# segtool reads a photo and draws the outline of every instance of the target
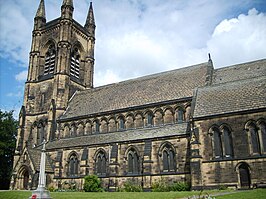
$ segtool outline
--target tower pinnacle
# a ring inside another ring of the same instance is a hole
[[[73,0],[63,0],[63,2],[62,6],[72,6],[73,8]]]
[[[96,28],[95,24],[94,15],[93,11],[92,2],[90,2],[90,6],[89,8],[87,17],[86,22],[84,27],[94,36],[95,32],[95,26]]]
[[[73,5],[73,0],[63,0],[63,2],[61,8],[61,17],[67,19],[72,19],[73,17],[74,6]]]
[[[36,14],[35,18],[44,18],[45,19],[46,18],[45,13],[45,7],[44,0],[41,0],[37,11]]]

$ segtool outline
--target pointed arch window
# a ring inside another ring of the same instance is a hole
[[[224,147],[224,154],[226,158],[231,157],[233,157],[233,151],[232,136],[230,131],[229,128],[225,127],[223,127],[222,131],[223,135]]]
[[[228,127],[224,127],[223,130],[224,146],[224,154],[226,158],[233,157],[233,148],[232,139],[232,135]]]
[[[106,163],[107,161],[105,153],[102,151],[100,151],[96,157],[96,169],[97,175],[106,175]]]
[[[221,134],[218,128],[213,128],[213,136],[214,152],[215,158],[222,158],[223,156],[222,143]]]
[[[69,176],[76,177],[74,176],[78,176],[79,166],[79,164],[78,159],[76,154],[75,153],[71,155],[69,159]]]
[[[80,75],[80,54],[78,48],[74,48],[73,52],[71,54],[71,62],[70,71],[70,75],[79,79]]]
[[[173,149],[168,145],[166,145],[163,149],[162,157],[163,163],[163,171],[166,172],[170,172],[175,170],[175,163],[174,165],[175,159],[175,155]]]
[[[139,168],[139,157],[137,153],[134,149],[131,149],[128,153],[128,173],[131,174],[138,174],[140,169]]]
[[[249,124],[247,128],[249,134],[250,142],[250,150],[251,154],[259,154],[260,152],[260,146],[259,137],[258,130],[255,123],[254,124],[253,122]]]
[[[259,127],[261,138],[261,144],[262,152],[265,153],[266,151],[266,124],[263,120],[261,123],[260,121]]]
[[[53,44],[51,45],[50,45],[48,50],[45,56],[45,62],[44,71],[44,75],[46,75],[53,74],[55,69],[55,62],[56,54],[55,45]]]
[[[212,127],[210,130],[210,134],[212,137],[212,144],[213,154],[214,158],[218,159],[227,158],[232,158],[234,154],[233,153],[233,143],[232,134],[229,126],[225,125],[223,125],[219,127]]]

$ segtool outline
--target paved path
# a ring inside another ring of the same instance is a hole
[[[201,198],[205,199],[205,198],[207,199],[209,195],[210,196],[213,197],[226,195],[231,194],[233,194],[245,191],[246,190],[237,190],[233,191],[227,192],[214,193],[208,194],[208,191],[203,191],[201,195],[200,196],[199,198],[199,194],[193,196],[182,198],[180,199],[203,199]]]

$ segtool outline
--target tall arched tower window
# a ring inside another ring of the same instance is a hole
[[[49,47],[49,48],[45,56],[45,62],[44,71],[44,75],[53,74],[54,72],[55,66],[55,62],[56,54],[55,45],[53,44],[52,43]]]
[[[70,75],[79,79],[80,75],[80,54],[78,48],[74,48],[73,52],[71,54],[71,62],[70,71]]]

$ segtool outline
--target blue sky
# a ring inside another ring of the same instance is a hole
[[[93,4],[96,23],[95,82],[96,86],[120,81],[136,77],[205,62],[208,58],[207,54],[211,53],[215,68],[241,63],[258,59],[266,58],[266,0],[260,0],[167,0],[93,0]],[[15,110],[16,116],[23,102],[23,95],[28,66],[28,56],[31,43],[31,33],[33,26],[33,20],[40,0],[0,0],[0,106],[0,110]],[[74,19],[84,25],[90,0],[74,0]],[[60,16],[60,7],[63,0],[45,0],[47,22]]]

